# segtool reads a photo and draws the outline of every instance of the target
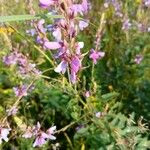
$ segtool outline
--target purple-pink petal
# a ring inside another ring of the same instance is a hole
[[[48,8],[49,6],[54,5],[54,0],[39,0],[40,4],[39,3],[40,7],[44,8]]]
[[[81,21],[83,20],[79,21],[79,27],[81,31],[85,29],[84,28],[88,27],[89,23],[86,21]]]
[[[61,48],[61,44],[60,46],[59,42],[45,42],[44,45],[47,49],[49,49],[53,50]]]
[[[18,108],[15,106],[14,106],[11,108],[6,110],[8,116],[14,115],[18,112]]]
[[[105,56],[105,52],[98,51],[98,52],[93,49],[91,49],[91,53],[89,57],[93,60],[94,64],[95,64],[98,62],[96,61],[104,57]]]
[[[7,142],[8,141],[8,137],[7,137],[11,129],[9,128],[4,128],[0,127],[0,143],[1,145],[2,139],[6,141]]]
[[[85,14],[88,12],[88,4],[87,0],[83,0],[82,3],[82,9]]]
[[[77,79],[76,73],[73,71],[71,71],[71,74],[70,79],[73,84],[75,84]]]
[[[81,66],[81,62],[79,58],[76,56],[72,58],[70,66],[71,66],[71,70],[76,73],[78,72]]]
[[[134,58],[134,62],[137,64],[140,64],[143,59],[143,56],[141,55],[136,55],[135,60]]]
[[[64,74],[66,71],[68,64],[66,61],[62,61],[54,70],[55,72],[60,73],[62,72]]]
[[[46,141],[44,137],[40,136],[38,136],[35,140],[34,144],[33,142],[33,147],[39,146],[40,148],[44,143],[45,145]]]
[[[57,29],[53,31],[53,35],[57,41],[61,41],[61,31],[58,27]]]
[[[27,138],[31,138],[33,136],[33,132],[31,127],[28,127],[25,132],[22,136],[22,137]]]
[[[14,91],[16,96],[18,97],[23,96],[27,96],[27,86],[25,85],[23,85],[19,87],[14,87],[13,89]]]

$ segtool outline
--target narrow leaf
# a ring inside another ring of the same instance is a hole
[[[113,99],[119,96],[119,93],[115,92],[110,92],[112,93],[109,93],[102,95],[102,97],[104,100],[108,100]]]
[[[39,16],[41,15],[35,15],[37,16],[31,15],[27,15],[29,14],[25,15],[18,15],[4,16],[0,16],[0,23],[8,22],[17,21],[22,21],[29,20],[40,19],[44,17],[55,19],[53,18],[62,18],[62,16],[60,15],[52,15],[48,14],[44,15],[46,14]]]
[[[10,16],[0,16],[0,23],[5,22],[18,21],[31,20],[36,19],[40,19],[40,17],[32,15],[14,15]]]

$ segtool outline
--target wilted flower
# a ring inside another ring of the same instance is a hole
[[[0,127],[0,144],[1,144],[3,139],[4,141],[8,142],[8,137],[7,137],[11,129],[10,128],[6,128]]]
[[[33,135],[33,129],[31,127],[27,127],[27,130],[26,128],[24,135],[23,133],[22,137],[27,138],[31,138]]]
[[[94,64],[97,64],[97,60],[98,60],[104,57],[105,56],[105,52],[97,51],[96,51],[93,49],[91,49],[91,53],[89,57],[93,60]]]
[[[15,107],[17,106],[13,106],[12,108],[6,110],[8,116],[15,115],[17,113],[18,109],[18,108]]]
[[[106,116],[106,112],[97,112],[96,114],[95,112],[95,116],[98,118],[100,118],[104,116],[105,114]]]
[[[109,3],[107,2],[105,2],[104,5],[105,8],[108,8],[109,7]]]
[[[146,26],[142,23],[138,23],[137,26],[138,30],[141,32],[146,32],[147,30]]]
[[[102,112],[98,112],[94,115],[98,118],[100,118],[102,116]]]
[[[76,127],[76,130],[77,132],[81,129],[85,127],[85,125],[80,125]]]

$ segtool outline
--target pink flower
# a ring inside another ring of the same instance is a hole
[[[80,14],[81,15],[86,14],[88,12],[89,6],[89,2],[88,4],[87,0],[83,0],[81,4],[73,4],[71,7],[71,9],[74,13],[76,16],[79,12]]]
[[[91,94],[90,91],[86,91],[85,94],[85,95],[86,98],[90,97]]]
[[[37,147],[36,146],[40,147],[46,143],[48,139],[53,140],[57,139],[55,138],[57,137],[53,136],[55,129],[56,131],[56,126],[54,126],[50,128],[46,131],[46,133],[41,130],[41,126],[39,122],[36,123],[38,124],[32,127],[28,127],[25,132],[22,136],[22,137],[26,138],[30,138],[34,137],[35,139],[34,144],[33,142],[33,147]]]
[[[82,0],[82,9],[85,14],[88,12],[89,6],[89,2],[88,4],[87,0]]]
[[[105,52],[98,51],[100,52],[93,50],[95,49],[91,49],[90,59],[91,58],[93,60],[94,64],[97,64],[97,60],[98,60],[104,57],[105,56]]]
[[[81,60],[76,56],[74,56],[74,58],[73,56],[70,64],[71,74],[71,82],[74,84],[76,82],[77,78],[76,76],[78,75],[76,75],[79,70],[81,67]]]
[[[71,6],[71,9],[76,16],[79,12],[82,16],[83,14],[83,9],[81,4],[75,4]]]
[[[40,147],[48,141],[45,140],[49,137],[48,136],[46,133],[42,132],[36,137],[36,138],[33,144],[33,147],[39,146]]]
[[[4,128],[0,127],[0,144],[1,144],[3,139],[4,141],[8,142],[8,137],[7,137],[11,129],[7,128]]]
[[[122,27],[123,30],[129,30],[132,24],[131,24],[129,19],[125,19],[127,20],[124,20]]]
[[[145,0],[144,4],[145,2],[145,6],[149,7],[150,5],[150,0]]]
[[[134,62],[137,64],[140,64],[143,59],[143,56],[141,55],[136,55],[135,60],[134,58]]]
[[[66,61],[62,60],[62,61],[54,70],[55,72],[60,73],[62,72],[64,74],[66,71],[68,64]]]
[[[19,87],[14,87],[13,89],[14,91],[16,96],[18,97],[23,96],[27,96],[27,86],[25,85],[23,85]]]
[[[45,33],[46,30],[43,25],[44,25],[45,21],[46,20],[42,19],[38,21],[37,26],[40,31],[40,32]]]
[[[18,59],[18,55],[17,52],[12,52],[11,54],[3,57],[3,62],[7,65],[12,65],[17,64]]]
[[[53,50],[61,48],[61,44],[60,46],[59,42],[45,42],[44,45],[47,49],[49,49]]]
[[[100,118],[102,114],[101,112],[98,112],[94,115],[98,118]]]
[[[37,132],[35,132],[35,136],[36,138],[34,144],[33,142],[33,147],[39,146],[39,147],[46,143],[47,141],[47,139],[55,140],[57,138],[53,136],[55,129],[56,131],[56,126],[54,126],[48,129],[46,133],[40,130],[40,126],[41,127],[39,123],[38,123],[36,127],[35,127],[37,130]]]
[[[61,41],[61,37],[62,37],[60,28],[56,28],[53,32],[54,33],[52,33],[55,38],[57,41]]]
[[[81,21],[83,20],[79,21],[79,27],[81,31],[85,28],[88,27],[89,24],[88,21]]]
[[[84,46],[84,42],[79,42],[77,43],[76,44],[76,48],[75,46],[76,50],[76,54],[78,55],[81,55],[81,51],[80,48],[81,50]]]
[[[47,130],[47,134],[49,139],[54,140],[57,138],[54,136],[53,135],[56,129],[56,126],[54,126],[52,127]]]
[[[72,58],[70,66],[72,71],[76,73],[78,72],[81,67],[81,60],[76,56],[72,57]]]
[[[29,29],[31,30],[26,30],[26,33],[30,35],[31,36],[33,36],[37,34],[36,30],[34,29]]]
[[[15,50],[16,51],[14,51],[9,55],[8,55],[3,58],[3,62],[7,65],[18,65],[18,70],[20,74],[25,75],[29,73],[40,74],[41,72],[37,69],[34,67],[37,65],[33,64],[29,63],[29,62],[26,56],[25,56],[21,53],[20,53]]]
[[[73,84],[75,84],[77,80],[77,74],[75,72],[71,71],[71,74],[70,79]]]
[[[47,8],[51,6],[52,5],[54,5],[56,0],[39,0],[40,4],[39,3],[40,7],[45,8]]]
[[[28,127],[25,132],[22,136],[22,137],[27,138],[31,138],[33,135],[33,131],[31,127]]]
[[[13,106],[12,108],[6,110],[8,116],[15,115],[17,113],[18,109],[18,108],[15,107],[17,106]]]

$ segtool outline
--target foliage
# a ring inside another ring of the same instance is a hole
[[[38,22],[41,18],[45,20],[45,27],[64,17],[59,14],[49,14],[47,10],[39,8],[39,1],[34,2],[30,0],[26,2],[22,0],[18,1],[10,0],[10,3],[0,2],[3,9],[0,18],[0,56],[1,60],[0,63],[0,140],[3,128],[11,128],[8,142],[3,141],[0,148],[5,150],[14,149],[28,150],[37,149],[45,150],[52,149],[79,149],[84,150],[88,149],[93,150],[147,150],[150,146],[149,122],[150,118],[150,114],[149,110],[150,106],[150,68],[149,70],[150,62],[150,47],[149,43],[150,39],[149,34],[150,26],[149,22],[150,4],[148,5],[146,0],[135,0],[134,4],[131,0],[122,1],[118,0],[113,1],[95,0],[90,1],[90,9],[87,15],[78,17],[75,23],[81,19],[89,20],[89,25],[83,32],[82,30],[74,40],[84,42],[84,48],[81,50],[83,55],[82,63],[82,67],[76,72],[77,80],[75,84],[70,80],[69,72],[57,74],[56,68],[62,59],[57,60],[53,56],[56,50],[46,50],[42,44],[36,42],[37,35],[30,36],[27,32],[33,27],[38,27]],[[37,135],[29,139],[23,138],[24,132],[30,127],[35,127],[38,121],[42,127],[38,130],[39,134],[43,131],[47,134],[48,128],[56,126],[57,131],[49,135],[55,135],[56,139],[48,141],[40,147],[32,147]],[[33,65],[34,70],[22,76],[18,70],[21,65],[17,62],[21,59],[26,60],[28,65]],[[4,57],[12,54],[16,50],[19,55],[14,65],[5,65]],[[90,49],[94,49],[97,52],[105,52],[104,58],[99,55],[97,60],[97,64],[92,62]],[[17,95],[17,87],[21,88],[22,84],[26,86],[27,95]],[[12,106],[16,106],[18,112],[8,116],[8,111]],[[49,32],[47,33],[40,33],[41,35],[45,34],[48,39],[52,41],[54,36]],[[77,4],[83,1],[76,1]],[[68,42],[66,37],[63,38]],[[33,64],[37,64],[35,68]]]

